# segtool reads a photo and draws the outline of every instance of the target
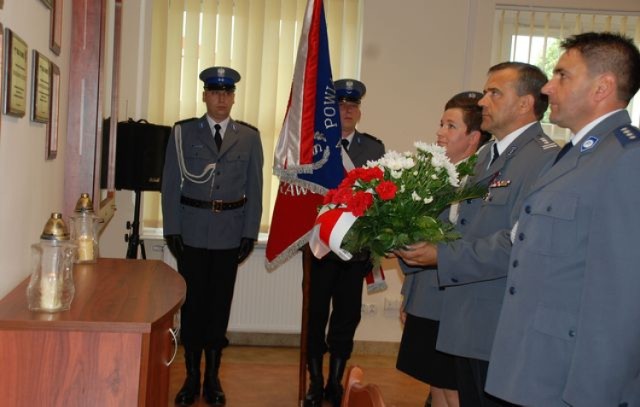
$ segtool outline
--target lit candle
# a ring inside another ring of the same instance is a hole
[[[40,283],[41,299],[40,304],[41,308],[47,310],[55,310],[61,307],[61,294],[62,282],[57,272],[58,268],[58,262],[62,260],[59,256],[59,252],[52,248],[48,248],[43,251],[41,267],[43,268]]]
[[[82,235],[77,239],[78,249],[78,261],[94,261],[94,253],[93,240],[90,236],[86,235]]]

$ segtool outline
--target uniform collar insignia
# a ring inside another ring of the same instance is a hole
[[[591,136],[581,143],[580,150],[581,153],[589,150],[595,147],[599,141],[599,137]]]

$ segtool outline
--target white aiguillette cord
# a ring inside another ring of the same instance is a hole
[[[202,184],[206,183],[213,178],[216,166],[216,163],[211,163],[204,167],[204,169],[201,174],[197,175],[190,173],[187,169],[185,164],[182,146],[181,131],[181,126],[177,124],[175,131],[175,140],[178,159],[181,174],[183,179],[185,178],[194,183]]]

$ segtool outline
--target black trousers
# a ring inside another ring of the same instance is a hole
[[[229,345],[226,336],[238,265],[238,249],[220,250],[211,250],[186,246],[178,264],[179,272],[186,281],[186,299],[181,309],[181,340],[186,349],[209,349],[220,350]]]
[[[490,395],[484,391],[489,363],[490,362],[482,360],[455,356],[456,372],[460,406],[463,407],[512,407],[517,405],[515,405]]]
[[[312,256],[312,262],[310,276],[310,290],[307,338],[307,350],[308,358],[320,358],[327,350],[334,356],[345,359],[349,358],[353,349],[353,338],[357,327],[361,319],[361,311],[363,279],[372,267],[370,261],[344,262],[329,254],[326,259],[318,259]],[[327,327],[329,321],[328,331],[325,339],[325,331]]]

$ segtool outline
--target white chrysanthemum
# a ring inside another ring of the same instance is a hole
[[[448,179],[450,185],[456,187],[460,185],[460,181],[456,167],[449,159],[446,154],[446,149],[435,144],[431,145],[423,143],[416,143],[416,146],[419,150],[431,153],[431,165],[435,168],[443,168],[447,171]]]
[[[431,174],[431,178],[434,180],[436,180],[438,178],[437,174]]]
[[[449,165],[445,166],[446,172],[447,170],[449,184],[454,187],[456,187],[460,186],[460,179],[455,165],[454,165],[449,162]]]
[[[400,192],[403,193],[405,192],[406,188],[405,184],[402,184],[400,187]]]
[[[421,201],[422,199],[417,193],[416,191],[413,191],[411,196],[414,201]]]
[[[411,168],[415,166],[415,162],[412,156],[399,153],[395,151],[389,151],[381,158],[377,162],[377,164],[387,168],[390,170],[395,171],[407,169]]]
[[[424,198],[423,201],[425,204],[429,204],[429,203],[433,202],[434,199],[431,195],[430,197]]]
[[[394,170],[391,170],[390,173],[391,177],[395,179],[398,179],[402,177],[403,171],[399,170],[398,171]]]
[[[427,143],[419,141],[414,143],[414,145],[418,151],[422,152],[429,153],[435,156],[446,156],[446,150],[445,148],[434,143]]]
[[[412,175],[416,177],[418,176],[418,171],[413,171]]]

